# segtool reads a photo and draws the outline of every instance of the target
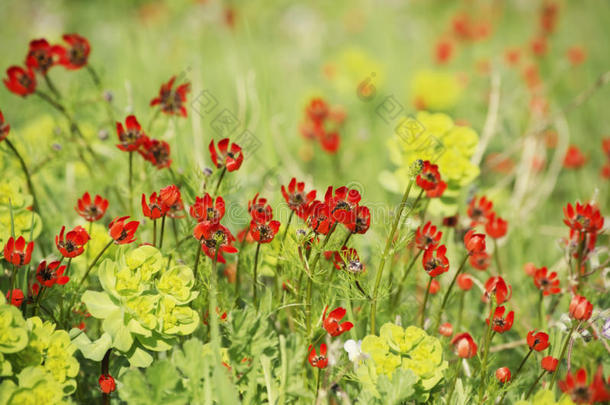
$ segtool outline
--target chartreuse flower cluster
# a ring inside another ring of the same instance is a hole
[[[198,292],[193,291],[194,277],[192,270],[188,267],[175,264],[153,246],[144,245],[131,251],[123,248],[118,251],[116,260],[107,259],[100,265],[98,274],[103,291],[87,291],[82,295],[82,300],[93,317],[103,320],[102,325],[103,335],[96,341],[92,343],[85,334],[76,330],[72,331],[76,344],[86,357],[99,361],[108,349],[113,348],[125,354],[132,366],[144,367],[152,363],[152,357],[146,350],[163,351],[170,349],[176,336],[192,334],[199,322],[199,315],[187,305],[198,296]]]
[[[362,383],[364,389],[372,393],[375,398],[381,398],[380,379],[384,376],[393,381],[396,374],[404,376],[404,371],[410,371],[415,376],[408,379],[412,384],[412,389],[408,398],[401,398],[401,400],[411,400],[416,399],[425,401],[429,396],[430,391],[434,389],[443,378],[444,371],[447,367],[447,362],[443,360],[443,349],[438,339],[429,335],[423,330],[414,326],[410,326],[404,329],[400,326],[390,323],[386,323],[381,327],[379,336],[369,335],[362,340],[361,351],[370,357],[356,371],[358,380]],[[402,378],[395,384],[404,384],[406,380]]]
[[[27,188],[24,182],[8,176],[2,176],[5,178],[0,178],[0,246],[3,246],[11,235],[11,230],[14,225],[14,235],[29,235],[32,231],[34,239],[41,233],[41,220],[39,215],[27,209],[33,204],[33,199],[31,195],[27,193]],[[11,219],[11,210],[12,212],[12,222]]]
[[[34,317],[24,320],[22,314],[16,307],[6,304],[5,298],[0,295],[0,375],[2,379],[0,386],[0,405],[11,404],[59,404],[64,403],[64,398],[74,392],[76,388],[76,382],[74,378],[79,370],[79,363],[73,355],[77,348],[71,343],[68,333],[62,330],[56,330],[56,325],[49,322],[44,322],[38,317]]]

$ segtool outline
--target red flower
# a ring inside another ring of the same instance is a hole
[[[472,276],[466,273],[463,273],[457,276],[457,283],[458,287],[462,290],[467,291],[471,289],[473,285],[473,281]]]
[[[331,218],[330,209],[327,204],[317,200],[312,202],[309,211],[309,215],[307,219],[308,224],[312,229],[315,233],[322,234],[326,235],[329,231],[334,222]]]
[[[360,274],[364,272],[365,268],[364,264],[360,261],[359,256],[357,252],[354,248],[348,248],[347,246],[343,246],[340,251],[335,251],[332,257],[334,266],[337,270],[345,270],[353,274]]]
[[[3,81],[8,90],[13,93],[24,97],[36,91],[36,81],[34,73],[31,69],[26,70],[18,66],[11,66],[6,71],[8,78],[2,80]]]
[[[143,158],[159,169],[167,168],[170,167],[172,161],[170,158],[170,147],[168,143],[164,141],[161,141],[143,136],[141,146],[138,151]]]
[[[55,55],[53,51],[53,47],[48,43],[46,39],[38,39],[30,41],[29,50],[25,62],[27,67],[46,76],[47,71],[55,64]]]
[[[441,336],[450,337],[453,333],[453,327],[450,323],[446,322],[448,323],[444,323],[439,326],[439,334],[443,335]]]
[[[593,393],[591,389],[587,384],[587,374],[585,369],[581,367],[574,376],[569,372],[567,373],[564,381],[559,381],[558,386],[562,392],[567,393],[575,403],[593,403]]]
[[[438,247],[433,246],[429,248],[424,252],[422,262],[424,269],[430,277],[435,277],[449,270],[449,261],[445,255],[447,250],[445,245],[442,245]]]
[[[350,322],[347,321],[342,323],[338,323],[345,317],[346,312],[345,308],[339,307],[331,311],[328,315],[328,317],[325,317],[329,306],[326,306],[323,314],[322,321],[323,326],[326,331],[333,337],[338,336],[345,332],[349,331],[354,325]]]
[[[320,143],[324,151],[332,154],[337,152],[339,148],[340,144],[340,137],[338,132],[334,131],[332,132],[323,132],[320,137]]]
[[[583,231],[591,233],[596,233],[603,228],[604,221],[604,217],[602,216],[598,207],[589,203],[583,205],[577,202],[574,207],[569,202],[564,209],[565,220],[564,218],[564,223],[573,230],[579,232]]]
[[[426,196],[429,198],[438,198],[442,197],[443,194],[447,187],[447,183],[441,180],[437,183],[435,187],[429,190],[426,190]]]
[[[242,149],[238,144],[234,143],[229,146],[229,138],[224,138],[218,142],[218,153],[214,144],[214,140],[211,140],[209,147],[211,158],[214,164],[218,168],[225,167],[227,171],[231,172],[237,170],[241,167],[244,157]]]
[[[370,226],[370,222],[371,218],[369,209],[365,206],[358,206],[350,212],[350,216],[351,218],[346,225],[346,226],[352,233],[363,234],[367,232]]]
[[[431,190],[435,190],[440,182],[442,181],[440,174],[438,170],[438,166],[433,164],[426,160],[427,161],[423,161],[422,172],[417,176],[416,181],[417,185],[426,191]]]
[[[350,223],[352,219],[350,212],[356,208],[361,199],[361,195],[357,190],[348,188],[344,186],[335,189],[333,195],[333,187],[329,186],[325,194],[325,202],[329,207],[332,220],[346,225]]]
[[[499,239],[506,235],[507,231],[507,221],[496,215],[496,214],[492,212],[487,216],[487,220],[485,224],[485,231],[487,235],[494,239]]]
[[[558,294],[561,290],[559,287],[559,280],[555,277],[557,277],[557,273],[552,271],[549,275],[546,267],[541,268],[536,270],[534,274],[533,279],[535,285],[542,293],[545,296],[553,294]]]
[[[223,252],[230,253],[235,253],[238,251],[232,244],[235,238],[227,228],[222,225],[217,223],[215,224],[207,222],[201,222],[195,226],[193,234],[196,239],[200,241],[202,249],[207,256],[215,260],[217,250],[218,250],[217,259],[221,264],[226,262],[223,256]]]
[[[469,262],[472,267],[478,270],[484,271],[488,268],[491,263],[491,258],[487,252],[484,251],[482,252],[472,254],[469,258]]]
[[[173,204],[169,206],[169,209],[166,215],[171,218],[178,219],[183,218],[185,217],[184,210],[184,205],[180,193],[178,198]]]
[[[600,171],[600,176],[604,179],[610,179],[610,163],[607,163],[603,165],[601,170]],[[0,136],[0,142],[2,139],[0,134]],[[0,128],[0,132],[1,134],[1,130]]]
[[[195,202],[190,208],[190,215],[199,222],[208,221],[212,223],[218,223],[224,215],[225,211],[225,203],[223,198],[219,196],[214,200],[207,192],[204,198],[196,197]]]
[[[311,100],[306,108],[306,114],[310,120],[316,123],[320,123],[327,118],[330,110],[328,105],[324,99],[320,98],[313,98]]]
[[[122,123],[116,121],[116,128],[120,144],[115,145],[122,151],[131,152],[138,150],[146,138],[141,126],[134,115],[129,115],[125,121],[125,123],[127,130],[126,132]]]
[[[185,83],[180,85],[174,91],[173,86],[176,78],[174,75],[167,83],[162,85],[158,97],[150,101],[150,106],[161,105],[161,111],[170,115],[180,115],[186,118],[187,112],[185,105],[186,101],[186,95],[190,90],[190,83]]]
[[[418,227],[415,236],[415,243],[417,248],[421,250],[426,250],[431,247],[437,246],[442,236],[442,231],[438,230],[436,226],[432,225],[429,220],[423,227]]]
[[[433,295],[437,293],[440,289],[440,284],[436,279],[432,279],[431,283],[430,284],[429,293]]]
[[[451,228],[456,227],[458,223],[458,214],[454,214],[456,215],[445,217],[443,219],[443,226],[445,226]]]
[[[572,299],[569,308],[569,313],[571,317],[577,320],[581,321],[585,321],[590,319],[593,309],[593,305],[584,297],[579,295],[575,295]]]
[[[586,53],[584,49],[580,46],[572,46],[566,51],[566,55],[568,59],[573,66],[579,65],[579,64],[583,63],[586,58]]]
[[[468,216],[471,218],[473,227],[476,224],[484,224],[488,216],[492,213],[493,203],[484,196],[479,198],[475,197],[470,201],[468,210],[467,211]]]
[[[181,199],[181,194],[179,188],[175,185],[170,185],[161,189],[159,193],[159,197],[161,204],[165,207],[166,211],[169,211],[170,207],[174,205],[177,201]]]
[[[485,251],[486,247],[485,240],[485,234],[475,233],[475,229],[471,229],[465,234],[464,239],[464,243],[467,250],[470,255],[480,253]]]
[[[100,387],[100,388],[104,394],[109,394],[115,391],[116,389],[116,384],[114,378],[109,374],[102,374],[99,378],[98,382]]]
[[[610,137],[609,137],[602,139],[602,148],[607,158],[610,159]]]
[[[56,284],[61,285],[65,285],[69,281],[69,277],[63,275],[65,270],[66,270],[66,266],[60,266],[61,261],[55,261],[48,264],[44,260],[39,263],[36,273],[36,277],[40,285],[44,286],[49,288]]]
[[[547,333],[541,332],[535,333],[536,331],[529,331],[527,337],[527,343],[531,350],[539,351],[539,352],[544,350],[549,347],[550,343],[549,342],[549,337]]]
[[[494,317],[493,315],[492,329],[496,332],[501,334],[505,332],[510,330],[513,324],[514,320],[514,311],[510,311],[504,319],[505,306],[500,306],[495,309]],[[486,322],[489,326],[489,318],[487,318]]]
[[[73,258],[81,255],[84,251],[84,246],[90,239],[90,237],[86,230],[81,226],[77,226],[66,234],[64,239],[65,226],[63,226],[59,235],[56,235],[55,241],[58,249],[63,256],[67,258]]]
[[[124,222],[130,217],[128,216],[114,218],[109,225],[109,234],[114,240],[116,244],[127,244],[131,243],[135,241],[135,233],[140,223],[137,221]]]
[[[610,383],[610,377],[607,384],[603,376],[603,368],[601,364],[600,364],[595,375],[592,383],[590,388],[593,392],[592,402],[606,403],[610,401],[610,390],[608,386]]]
[[[271,220],[273,216],[272,208],[267,202],[266,198],[259,198],[259,193],[257,193],[252,200],[248,202],[248,212],[250,213],[252,220],[261,223],[265,223]]]
[[[322,343],[319,349],[321,354],[317,355],[315,347],[309,345],[309,353],[308,360],[312,367],[316,367],[320,369],[326,368],[328,364],[328,358],[326,357],[327,351],[327,347],[325,343]]]
[[[453,53],[453,43],[447,40],[441,40],[436,43],[435,48],[435,59],[438,64],[445,64],[450,60]]]
[[[496,370],[495,375],[499,382],[504,384],[511,380],[511,373],[508,367],[501,367]]]
[[[10,125],[6,124],[5,125],[4,117],[2,113],[2,111],[0,111],[0,142],[2,142],[8,135],[10,131]]]
[[[87,221],[92,222],[99,220],[103,217],[109,205],[108,200],[104,199],[100,195],[96,195],[92,203],[90,194],[86,191],[81,198],[77,201],[77,205],[75,209],[79,215]]]
[[[149,203],[146,202],[146,195],[142,193],[141,203],[142,207],[143,215],[153,220],[163,217],[167,212],[168,208],[162,203],[160,197],[158,197],[156,192],[153,192],[149,198]]]
[[[7,262],[11,263],[16,266],[21,266],[29,264],[31,259],[31,255],[34,247],[34,243],[33,241],[26,244],[26,242],[22,235],[16,240],[11,236],[4,247],[4,257]]]
[[[568,149],[564,158],[563,164],[564,168],[571,169],[577,169],[583,166],[586,162],[586,158],[578,147],[574,145],[569,145]]]
[[[67,69],[72,70],[79,69],[88,64],[88,58],[91,48],[88,40],[85,38],[77,34],[64,34],[62,37],[64,41],[68,44],[68,47],[58,46],[54,46],[53,49],[54,53],[58,55],[58,63]]]
[[[470,334],[466,332],[455,335],[451,342],[451,343],[457,356],[461,358],[471,358],[475,356],[477,352],[477,346]]]
[[[255,241],[259,243],[267,243],[271,242],[279,230],[280,222],[273,220],[267,223],[267,222],[262,223],[252,220],[250,226],[250,233]]]
[[[541,367],[545,370],[549,372],[554,372],[556,369],[558,365],[558,359],[551,356],[547,356],[542,359],[541,363]]]
[[[497,305],[501,305],[510,299],[512,295],[512,290],[511,286],[507,285],[503,278],[499,276],[495,276],[489,278],[485,285],[485,297],[495,297]]]
[[[313,190],[308,193],[305,192],[305,182],[297,182],[296,178],[292,178],[287,189],[282,184],[281,191],[283,196],[290,209],[296,213],[300,217],[302,217],[308,206],[316,197],[316,190]]]
[[[8,300],[11,305],[12,305],[16,307],[20,307],[22,305],[24,298],[25,298],[22,290],[20,289],[13,289],[12,292],[9,290],[6,295],[7,302]]]

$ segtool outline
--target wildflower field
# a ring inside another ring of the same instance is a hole
[[[610,93],[610,2],[604,1],[533,0],[529,1],[439,0],[240,1],[236,0],[42,1],[0,2],[1,87],[0,112],[0,405],[34,404],[537,404],[610,403],[610,131],[608,120]]]

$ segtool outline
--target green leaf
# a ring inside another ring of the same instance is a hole
[[[86,334],[86,333],[77,328],[73,328],[69,333],[73,343],[81,352],[85,358],[95,361],[101,361],[108,349],[112,348],[112,338],[108,333],[104,333],[100,338],[92,342]]]
[[[377,382],[380,393],[384,403],[387,404],[399,404],[410,399],[415,392],[414,386],[418,378],[411,370],[406,370],[398,368],[392,375],[391,381],[386,375],[380,375]]]
[[[99,319],[104,319],[110,315],[114,311],[118,310],[119,308],[108,295],[107,293],[103,292],[99,292],[88,290],[82,295],[82,302],[84,302],[92,316]]]
[[[154,358],[146,351],[137,345],[137,344],[132,346],[132,347],[128,353],[126,353],[127,360],[132,367],[137,367],[144,368],[150,366]]]
[[[113,342],[113,347],[122,352],[127,352],[133,343],[133,338],[131,335],[130,331],[125,325],[123,312],[119,309],[117,309],[109,314],[103,322],[102,325],[103,330],[111,335]]]

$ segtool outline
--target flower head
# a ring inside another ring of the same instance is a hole
[[[435,277],[449,270],[449,261],[446,255],[447,249],[445,245],[442,245],[438,247],[433,246],[429,248],[424,252],[422,262],[424,269],[430,277]]]
[[[134,115],[129,115],[125,121],[125,128],[121,122],[116,122],[117,135],[120,143],[115,146],[121,150],[127,152],[132,152],[138,150],[146,138],[146,136],[142,130],[141,126]]]
[[[472,337],[469,333],[466,332],[455,335],[451,342],[454,348],[455,353],[461,358],[470,358],[475,356],[477,352],[477,346]]]
[[[2,80],[9,91],[17,95],[24,97],[35,92],[36,88],[36,79],[32,70],[28,68],[27,70],[18,66],[10,66],[6,72],[8,78]]]
[[[543,332],[538,332],[534,331],[528,332],[527,338],[527,343],[531,350],[539,351],[539,352],[544,350],[549,347],[550,343],[549,342],[549,335]]]
[[[186,83],[179,85],[175,90],[173,87],[176,77],[174,75],[169,81],[161,86],[158,97],[154,98],[150,103],[151,106],[160,105],[161,111],[166,114],[173,115],[179,115],[185,117],[187,116],[187,111],[185,106],[187,93],[190,91],[190,83]]]
[[[511,373],[509,368],[507,367],[501,367],[496,370],[495,375],[499,382],[503,384],[507,383],[511,378]]]
[[[564,168],[569,169],[577,169],[585,165],[587,159],[578,147],[574,145],[570,145],[567,150],[563,163]]]
[[[471,255],[485,251],[486,247],[485,240],[485,235],[480,233],[475,233],[475,229],[471,229],[465,234],[464,239],[464,244],[469,254]]]
[[[442,181],[437,165],[431,163],[431,162],[427,160],[423,162],[422,170],[416,178],[416,184],[424,190],[428,191],[435,190],[439,185]]]
[[[308,205],[316,198],[316,190],[313,190],[308,193],[305,192],[305,182],[297,182],[296,178],[292,178],[287,188],[283,184],[281,187],[281,191],[284,198],[290,209],[296,213],[300,218],[306,210]]]
[[[356,206],[350,213],[350,220],[345,224],[348,229],[353,233],[359,234],[363,234],[367,232],[370,226],[371,218],[369,208],[365,206]]]
[[[322,343],[319,348],[320,353],[317,355],[315,347],[309,346],[308,352],[309,350],[308,360],[311,366],[315,368],[323,369],[327,367],[328,363],[327,352],[327,347],[325,343]]]
[[[219,196],[214,200],[207,192],[204,198],[196,197],[195,202],[190,208],[190,215],[199,222],[208,221],[212,223],[218,223],[224,215],[225,211],[225,203],[223,198]]]
[[[471,289],[473,285],[473,279],[471,275],[466,273],[461,273],[463,274],[459,274],[456,281],[459,288],[464,291],[467,291]]]
[[[252,200],[248,201],[248,211],[250,214],[253,221],[264,223],[272,219],[273,215],[273,212],[271,207],[268,203],[266,198],[259,198],[259,193],[257,193]]]
[[[494,276],[489,278],[485,284],[485,298],[495,298],[497,305],[501,305],[510,299],[512,295],[512,287],[509,285],[507,285],[503,278],[499,276]]]
[[[29,264],[31,259],[31,255],[34,247],[34,242],[32,241],[26,244],[26,242],[22,235],[16,241],[13,236],[9,238],[4,247],[4,257],[7,262],[11,263],[16,266],[23,266]]]
[[[92,202],[89,192],[85,192],[81,198],[77,202],[75,209],[79,215],[87,221],[92,222],[99,220],[103,217],[109,205],[108,201],[99,195],[96,195]]]
[[[135,233],[140,223],[137,221],[133,221],[125,222],[130,217],[128,216],[114,218],[109,225],[109,234],[112,238],[116,244],[127,244],[131,243],[135,241]]]
[[[415,244],[418,249],[422,250],[426,250],[431,247],[437,246],[442,236],[442,231],[438,230],[436,226],[432,225],[429,220],[423,227],[418,227],[415,236]]]
[[[490,255],[485,251],[481,251],[483,252],[473,253],[469,258],[469,262],[472,267],[478,270],[484,271],[490,266],[491,260]]]
[[[593,306],[584,296],[575,295],[572,299],[569,308],[569,313],[572,318],[580,321],[584,321],[588,320],[591,316],[593,310]]]
[[[88,40],[85,38],[77,34],[65,34],[61,37],[67,43],[68,47],[58,46],[54,46],[53,49],[58,57],[58,64],[69,70],[74,70],[79,69],[87,65],[89,55],[91,48]]]
[[[181,199],[181,194],[179,188],[175,185],[172,184],[165,187],[160,190],[159,195],[159,199],[162,204],[165,208],[167,212],[177,201]]]
[[[39,263],[36,273],[36,277],[41,286],[47,287],[51,287],[56,284],[61,285],[65,285],[69,281],[70,277],[62,275],[66,269],[66,265],[60,266],[60,261],[55,261],[47,264],[44,260]]]
[[[250,226],[250,233],[255,241],[262,243],[270,243],[278,232],[280,225],[280,221],[272,220],[268,222],[258,222],[252,219]]]
[[[326,235],[334,223],[331,217],[331,211],[329,205],[325,203],[318,200],[314,200],[309,208],[308,213],[307,222],[309,226],[315,233],[320,234]]]
[[[447,322],[448,323],[444,323],[439,326],[439,334],[443,335],[441,336],[450,337],[453,333],[453,328],[452,324]]]
[[[6,295],[7,302],[8,300],[11,305],[12,305],[16,307],[20,307],[22,304],[25,297],[23,291],[20,289],[12,289],[14,290],[9,290]]]
[[[226,261],[223,256],[223,252],[228,253],[235,253],[238,251],[232,244],[235,240],[235,238],[227,228],[218,223],[212,223],[205,221],[197,224],[193,232],[195,238],[200,241],[202,249],[207,256],[213,259],[217,259],[219,263],[225,263]]]
[[[335,251],[332,258],[333,259],[334,267],[338,270],[344,270],[350,273],[355,275],[363,273],[365,270],[365,266],[360,260],[359,256],[357,252],[354,248],[348,248],[347,246],[343,246],[340,251]]]
[[[564,209],[565,218],[564,223],[573,230],[578,232],[583,231],[591,233],[596,233],[603,228],[604,218],[601,214],[598,207],[589,203],[583,205],[577,202],[574,207],[569,202]]]
[[[504,317],[505,307],[499,305],[495,310],[492,323],[492,329],[496,332],[501,334],[505,332],[510,330],[513,324],[514,320],[514,311],[510,311],[506,317]],[[489,325],[490,320],[487,317],[486,322]]]
[[[559,279],[557,279],[557,272],[550,272],[550,274],[545,266],[541,268],[536,270],[534,274],[533,279],[535,285],[545,296],[553,294],[558,294],[561,290],[559,287]]]
[[[213,139],[208,146],[213,164],[218,168],[226,168],[226,170],[230,172],[238,170],[241,166],[244,159],[242,149],[238,144],[234,143],[230,144],[229,138],[224,138],[218,142],[218,151],[217,151]]]
[[[486,196],[478,197],[480,198],[475,197],[470,201],[467,213],[471,219],[472,225],[479,224],[485,224],[487,219],[492,212],[493,204],[491,200],[488,200]]]
[[[170,167],[172,161],[170,158],[170,147],[168,143],[164,141],[160,141],[156,139],[151,139],[143,135],[141,145],[138,151],[143,158],[159,169],[167,168]]]
[[[38,39],[30,41],[29,50],[26,59],[26,66],[31,69],[44,75],[46,75],[47,71],[55,64],[57,59],[52,46],[48,42],[46,39]]]
[[[326,205],[328,205],[333,221],[341,223],[347,226],[352,222],[353,218],[351,214],[358,206],[361,199],[361,196],[358,190],[354,189],[350,189],[344,186],[338,188],[333,191],[333,187],[329,186],[326,191],[324,200]],[[368,216],[370,221],[370,213]]]
[[[104,394],[109,394],[115,391],[116,389],[116,384],[114,378],[109,374],[101,374],[98,380],[99,387]]]
[[[81,255],[84,251],[85,244],[89,241],[90,237],[86,230],[81,226],[77,226],[72,230],[66,233],[64,238],[65,226],[63,226],[59,235],[56,235],[55,241],[58,249],[63,256],[67,258],[73,258]]]
[[[556,370],[558,363],[558,359],[553,357],[554,356],[545,356],[541,361],[541,367],[545,370],[549,372],[553,372]]]
[[[324,328],[331,336],[335,337],[340,335],[345,332],[349,331],[354,325],[348,321],[341,323],[340,322],[344,317],[346,313],[346,309],[339,307],[333,310],[326,316],[328,306],[326,306],[322,318],[322,323]]]
[[[507,231],[507,221],[506,221],[492,212],[487,217],[485,225],[485,231],[487,235],[494,239],[499,239],[506,235]]]
[[[155,191],[149,197],[148,204],[146,200],[146,195],[142,193],[141,203],[143,214],[144,216],[153,220],[163,217],[166,213],[168,209],[161,201],[160,197],[159,197]]]

